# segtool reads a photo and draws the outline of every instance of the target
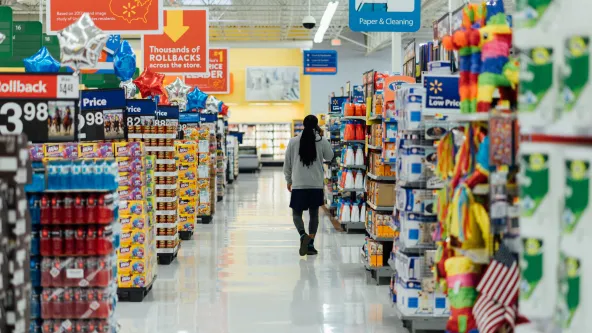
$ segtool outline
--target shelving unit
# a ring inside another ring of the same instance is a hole
[[[290,139],[293,135],[293,123],[240,123],[238,127],[240,132],[245,132],[241,146],[256,146],[261,156],[261,162],[264,164],[283,164],[287,147]]]

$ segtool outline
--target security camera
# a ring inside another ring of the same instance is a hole
[[[304,28],[309,29],[309,30],[314,28],[316,25],[316,21],[314,17],[309,15],[309,16],[304,17],[302,23]]]

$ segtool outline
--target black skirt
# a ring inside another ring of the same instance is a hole
[[[323,189],[293,189],[291,193],[290,208],[301,211],[307,210],[311,208],[318,208],[324,204],[324,194]]]

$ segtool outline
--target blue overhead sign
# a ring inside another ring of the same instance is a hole
[[[417,32],[421,26],[421,0],[349,0],[349,26],[351,30],[358,32]]]
[[[337,68],[338,56],[337,51],[331,50],[305,50],[303,53],[303,59],[304,75],[333,75],[337,74]]]

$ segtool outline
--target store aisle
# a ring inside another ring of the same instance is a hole
[[[193,240],[183,242],[178,259],[171,266],[159,266],[158,278],[149,296],[141,303],[119,303],[116,311],[123,333],[218,333],[284,333],[288,332],[325,333],[362,333],[403,332],[388,302],[388,286],[374,286],[359,262],[360,247],[364,236],[336,233],[327,217],[323,216],[319,234],[315,244],[320,253],[317,257],[299,257],[297,244],[298,236],[292,224],[289,207],[289,194],[280,168],[264,168],[259,174],[241,174],[237,183],[230,186],[224,202],[216,207],[216,214],[212,225],[199,225]]]

